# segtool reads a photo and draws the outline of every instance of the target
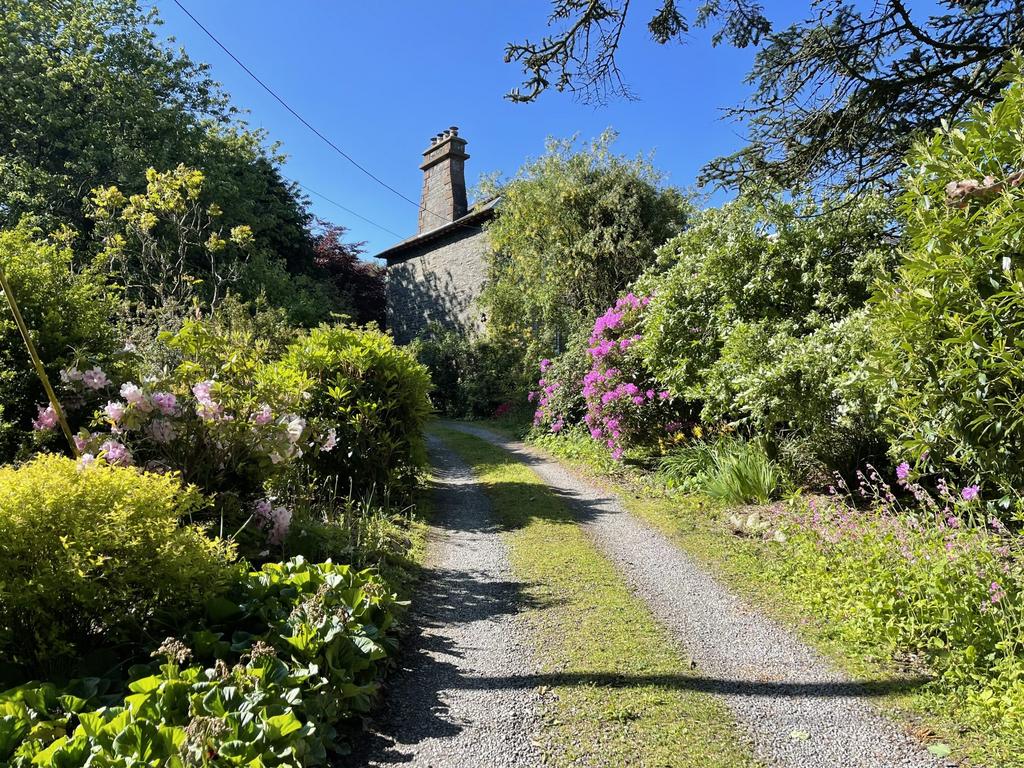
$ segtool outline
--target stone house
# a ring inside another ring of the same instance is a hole
[[[459,136],[457,127],[453,127],[432,138],[420,167],[424,174],[417,234],[378,253],[377,257],[386,261],[387,305],[387,323],[398,343],[408,343],[432,323],[458,330],[478,330],[483,321],[474,303],[485,283],[489,242],[483,226],[495,213],[496,197],[468,208],[465,178],[466,140]]]

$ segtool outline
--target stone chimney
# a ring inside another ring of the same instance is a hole
[[[458,128],[452,125],[449,129],[432,138],[430,147],[423,153],[424,161],[420,167],[424,173],[418,233],[426,232],[462,217],[467,211],[467,196],[464,171],[464,164],[469,155],[465,153],[466,141],[458,136]]]

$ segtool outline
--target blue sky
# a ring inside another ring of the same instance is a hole
[[[698,30],[686,45],[659,46],[650,41],[645,27],[651,3],[635,3],[619,59],[628,83],[639,99],[594,108],[552,91],[533,104],[516,105],[502,97],[522,80],[518,66],[502,62],[506,42],[542,34],[549,4],[543,0],[419,2],[336,2],[253,0],[182,0],[186,7],[237,56],[304,117],[359,162],[412,200],[419,200],[421,175],[417,164],[432,135],[453,124],[468,141],[467,183],[474,185],[481,174],[497,171],[510,176],[528,158],[542,153],[547,136],[592,138],[609,126],[620,132],[617,150],[626,154],[654,151],[656,164],[675,186],[690,187],[704,161],[742,146],[741,127],[721,120],[721,108],[736,103],[747,92],[743,81],[754,51],[711,46],[708,34]],[[173,35],[194,59],[209,63],[237,106],[249,110],[249,124],[265,128],[288,154],[285,174],[404,237],[416,231],[417,208],[375,183],[326,146],[256,84],[169,0],[156,0],[165,23],[160,34]],[[364,240],[371,255],[398,239],[311,194],[313,211],[319,216],[350,227],[352,240]]]

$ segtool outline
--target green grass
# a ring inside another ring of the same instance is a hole
[[[504,451],[468,434],[441,429],[439,433],[475,470],[503,526],[515,577],[527,584],[526,616],[540,657],[544,719],[542,746],[548,765],[665,768],[737,768],[756,764],[738,735],[728,709],[714,697],[688,689],[694,679],[686,657],[646,608],[629,590],[611,562],[596,549],[561,502],[533,472]]]
[[[613,475],[607,472],[603,458],[595,460],[571,438],[563,440],[530,440],[620,498],[629,511],[666,535],[681,549],[709,568],[716,576],[738,594],[796,632],[802,639],[858,680],[883,682],[904,673],[888,659],[872,654],[871,650],[850,645],[840,627],[819,615],[812,607],[812,597],[799,585],[783,582],[774,575],[784,569],[776,567],[777,549],[758,539],[736,536],[729,530],[728,517],[736,508],[697,494],[670,494],[649,474],[619,466]],[[967,758],[973,765],[990,766],[1005,764],[992,761],[1006,750],[996,735],[967,731],[958,725],[955,702],[924,689],[891,690],[880,686],[872,702],[904,721],[925,741],[938,740],[952,747],[955,755]]]

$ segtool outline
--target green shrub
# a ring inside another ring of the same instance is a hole
[[[99,383],[85,371],[74,368],[64,371],[66,401],[92,415],[91,430],[83,429],[78,434],[79,448],[87,455],[105,457],[109,462],[173,470],[211,496],[215,502],[201,519],[215,519],[225,534],[234,534],[248,519],[267,482],[305,454],[316,452],[328,435],[328,428],[317,434],[302,413],[312,381],[294,369],[272,363],[285,341],[277,336],[261,338],[257,324],[220,318],[216,320],[188,320],[177,333],[163,333],[147,352],[149,374],[134,381],[115,380],[105,374]],[[251,525],[243,530],[240,542],[260,552],[263,541]],[[89,372],[96,373],[97,368],[81,363]]]
[[[940,129],[930,139],[919,142],[908,159],[910,170],[899,206],[905,223],[907,246],[894,282],[879,285],[875,315],[880,339],[872,368],[879,385],[894,457],[956,476],[964,485],[980,484],[987,497],[1007,507],[1017,503],[1024,480],[1024,354],[1020,341],[1024,311],[1024,192],[1018,171],[1024,168],[1024,147],[1019,138],[1024,117],[1024,79],[1019,58],[1005,72],[1012,79],[1001,101],[988,111],[975,109],[962,124]]]
[[[182,641],[168,638],[155,653],[163,662],[139,668],[126,696],[99,708],[98,681],[82,680],[60,692],[51,684],[23,686],[0,694],[0,763],[18,768],[36,765],[85,766],[276,766],[299,768],[322,765],[343,750],[335,726],[350,716],[367,712],[394,644],[388,633],[396,603],[376,575],[329,563],[313,566],[300,559],[269,565],[242,578],[231,595],[209,602],[210,624]]]
[[[106,365],[117,346],[112,320],[116,314],[114,301],[106,291],[101,277],[91,269],[73,268],[71,250],[61,243],[45,240],[28,219],[23,219],[15,229],[0,231],[0,262],[51,379],[56,382],[60,370],[82,353]],[[48,402],[5,300],[0,302],[0,460],[10,461],[20,448],[31,444],[32,421],[40,404]]]
[[[768,457],[762,441],[744,441],[731,437],[721,437],[714,441],[696,442],[671,453],[660,460],[659,475],[668,488],[689,491],[702,491],[729,504],[768,503],[783,490],[784,476],[778,464]]]
[[[341,326],[322,326],[295,340],[283,358],[282,367],[310,381],[309,399],[303,403],[303,412],[311,424],[334,430],[336,445],[330,452],[322,451],[308,458],[308,462],[322,477],[335,476],[357,497],[372,493],[379,495],[394,492],[400,497],[409,493],[426,461],[423,427],[430,408],[428,393],[430,382],[428,372],[409,351],[396,346],[390,336],[376,330]]]
[[[810,436],[828,453],[838,447],[845,455],[834,458],[850,461],[871,441],[871,398],[854,374],[866,342],[860,310],[868,297],[872,281],[885,272],[894,252],[885,240],[889,216],[885,202],[873,196],[818,204],[808,196],[787,197],[747,195],[718,209],[703,211],[688,229],[660,250],[658,264],[638,282],[636,290],[651,296],[638,346],[648,369],[676,395],[702,408],[702,417],[709,422],[726,421],[767,437],[786,432]]]
[[[147,633],[165,631],[198,612],[205,601],[224,589],[231,576],[232,546],[188,524],[189,518],[207,503],[196,489],[182,486],[177,476],[140,473],[133,469],[101,465],[81,467],[72,459],[44,454],[18,468],[0,467],[0,513],[4,534],[0,541],[0,646],[7,659],[31,668],[85,654],[99,646],[136,642]]]
[[[527,382],[522,373],[521,352],[487,336],[479,336],[437,326],[432,326],[412,343],[411,348],[416,357],[429,370],[432,383],[431,400],[435,409],[444,416],[455,418],[485,418],[493,416],[498,409],[525,402]]]

